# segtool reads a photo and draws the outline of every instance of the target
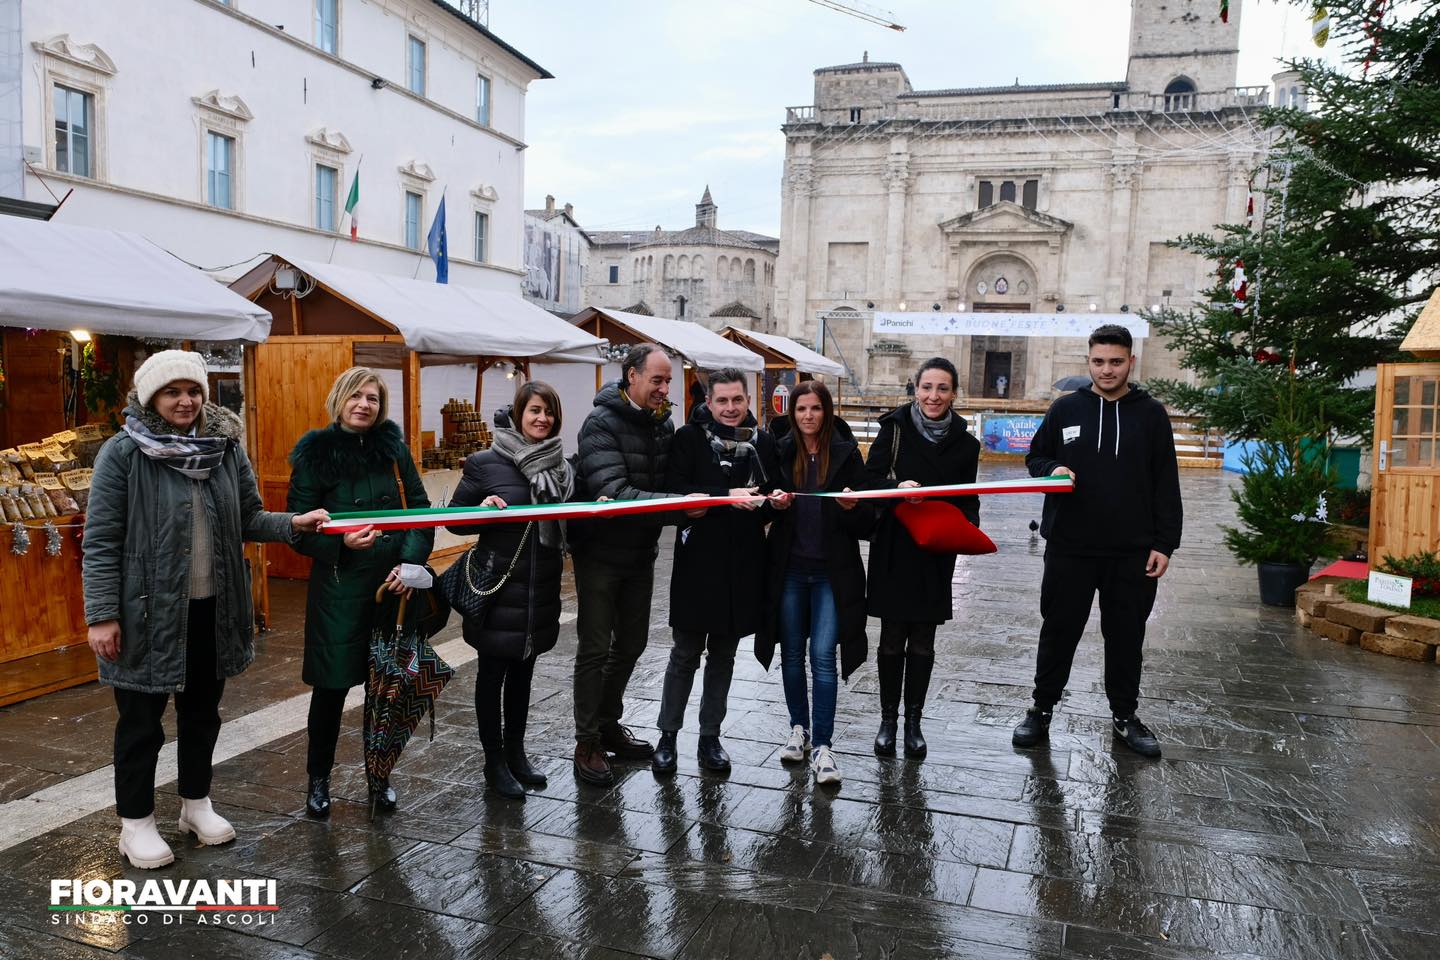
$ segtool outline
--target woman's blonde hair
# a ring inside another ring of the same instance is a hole
[[[332,422],[339,421],[345,402],[370,381],[375,382],[379,398],[379,410],[374,422],[376,426],[388,418],[388,387],[378,372],[368,367],[357,366],[348,369],[338,376],[326,399],[326,407]]]

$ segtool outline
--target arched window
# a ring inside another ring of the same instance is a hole
[[[675,266],[675,259],[673,255],[666,255],[663,262],[662,271],[662,280],[666,280],[670,279],[674,276]]]
[[[1016,202],[1017,196],[1017,190],[1015,182],[1007,180],[1001,183],[1000,190],[1000,201]]]
[[[1194,110],[1196,101],[1196,87],[1194,82],[1188,78],[1182,76],[1171,81],[1164,90],[1164,112],[1185,111]]]
[[[756,265],[754,259],[747,259],[744,264],[744,280],[749,283],[754,283],[756,278]]]
[[[689,279],[690,273],[690,259],[688,255],[682,255],[678,258],[677,265],[677,271],[676,275],[678,279]]]
[[[729,263],[728,258],[721,256],[717,258],[716,275],[717,281],[724,282],[729,279],[728,274]]]

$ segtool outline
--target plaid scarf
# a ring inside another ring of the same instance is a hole
[[[149,458],[160,461],[191,479],[206,480],[213,469],[221,463],[230,442],[225,436],[182,436],[171,433],[155,433],[150,425],[129,412],[123,430],[134,439],[141,452]],[[170,425],[160,421],[166,428]]]
[[[698,418],[719,467],[733,485],[743,487],[763,485],[768,479],[754,446],[758,430],[752,415],[747,415],[745,426],[729,427],[709,417],[707,410],[706,417]]]

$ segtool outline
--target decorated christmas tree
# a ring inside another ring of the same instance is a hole
[[[1325,406],[1328,429],[1335,435],[1371,435],[1374,390],[1345,388],[1357,373],[1396,356],[1398,344],[1440,279],[1440,42],[1440,0],[1392,4],[1384,0],[1301,5],[1314,16],[1315,37],[1344,54],[1338,65],[1311,58],[1292,63],[1309,101],[1273,106],[1260,115],[1267,133],[1253,181],[1259,213],[1251,222],[1218,226],[1213,234],[1186,235],[1175,243],[1216,265],[1208,304],[1189,310],[1164,310],[1151,319],[1199,382],[1156,381],[1150,386],[1168,404],[1198,415],[1234,439],[1272,438],[1279,396],[1293,397],[1300,408]]]

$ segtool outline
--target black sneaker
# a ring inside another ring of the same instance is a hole
[[[1115,736],[1136,752],[1147,757],[1161,757],[1161,749],[1156,736],[1134,715],[1124,718],[1114,718],[1113,727]]]
[[[1032,708],[1027,710],[1025,717],[1015,728],[1012,737],[1012,744],[1017,747],[1031,747],[1043,740],[1048,739],[1048,732],[1052,717],[1052,712]]]

